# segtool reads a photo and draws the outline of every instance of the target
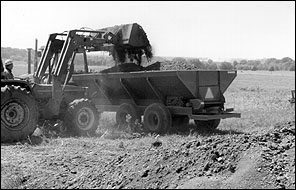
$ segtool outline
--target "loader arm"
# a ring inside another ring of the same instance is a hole
[[[53,56],[54,58],[54,54],[58,53],[63,45],[64,41],[57,39],[57,36],[62,36],[66,34],[61,34],[55,33],[50,35],[45,48],[41,57],[39,65],[38,65],[36,73],[34,73],[35,82],[40,83],[41,79],[45,73],[46,70],[49,66],[50,68],[50,64],[52,61]]]
[[[84,51],[88,50],[89,51],[96,48],[97,50],[107,42],[104,38],[94,38],[91,36],[80,35],[79,33],[83,32],[100,33],[104,33],[101,31],[97,31],[75,30],[70,30],[67,34],[63,33],[59,33],[51,34],[49,38],[46,46],[39,63],[37,70],[35,74],[35,79],[37,83],[41,83],[40,82],[45,74],[45,72],[49,67],[49,73],[58,78],[63,82],[64,77],[67,73],[67,70],[70,65],[69,62],[75,53]],[[65,40],[59,38],[63,38],[66,37]]]
[[[49,69],[49,75],[52,79],[52,86],[51,97],[48,103],[52,113],[59,113],[60,106],[63,99],[64,90],[65,86],[71,77],[73,72],[73,64],[76,53],[80,52],[84,52],[93,48],[98,45],[102,46],[107,41],[103,38],[97,38],[95,39],[91,36],[85,36],[78,33],[85,32],[95,32],[93,31],[77,30],[72,30],[67,33],[65,41],[57,38],[60,37],[65,37],[65,34],[54,34],[50,35],[50,36],[40,62],[39,66],[35,75],[35,82],[40,83],[48,67]],[[98,31],[94,33],[102,33],[104,32]]]
[[[62,33],[55,33],[50,35],[38,66],[36,73],[34,74],[35,82],[40,83],[47,69],[49,70],[49,75],[53,75],[64,83],[65,76],[69,70],[70,65],[69,62],[75,53],[85,53],[85,51],[109,51],[112,55],[116,63],[124,63],[127,56],[131,60],[136,60],[141,65],[141,56],[145,54],[148,61],[152,56],[152,49],[146,34],[141,26],[136,23],[132,24],[126,24],[94,30],[72,30]],[[67,75],[71,78],[71,73]]]
[[[134,23],[132,24],[128,24],[95,30],[72,30],[62,33],[55,33],[50,35],[40,61],[36,73],[34,73],[34,77],[35,83],[42,85],[44,77],[48,77],[46,83],[51,85],[51,97],[48,102],[48,106],[51,110],[50,111],[55,114],[59,114],[60,105],[63,100],[65,87],[72,76],[74,69],[74,60],[76,53],[84,53],[85,70],[87,70],[87,63],[85,51],[109,51],[113,56],[115,62],[124,62],[127,55],[140,63],[142,54],[146,54],[147,59],[152,56],[150,44],[145,33],[140,25]],[[46,75],[46,71],[48,71],[48,76]]]

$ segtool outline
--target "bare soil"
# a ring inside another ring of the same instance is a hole
[[[94,137],[64,137],[60,135],[53,138],[40,134],[36,134],[26,141],[8,144],[1,144],[1,188],[19,188],[23,189],[52,188],[135,188],[186,189],[184,188],[205,189],[243,188],[250,189],[282,188],[295,189],[295,120],[276,124],[270,130],[260,133],[247,134],[232,131],[196,129],[190,125],[185,128],[180,132],[173,131],[169,134],[162,136],[150,134],[112,132],[104,135],[100,133]]]

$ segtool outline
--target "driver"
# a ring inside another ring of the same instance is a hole
[[[5,79],[14,79],[14,76],[12,72],[13,67],[13,63],[11,59],[9,59],[5,61],[5,66],[4,75]]]

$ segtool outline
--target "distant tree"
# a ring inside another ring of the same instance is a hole
[[[22,49],[7,47],[1,47],[1,56],[3,60],[8,59],[13,59],[15,61],[27,61],[28,57],[28,54],[26,49]],[[31,55],[33,56],[33,52],[30,53],[32,53]]]
[[[231,63],[227,62],[215,62],[211,59],[206,60],[208,61],[203,61],[200,59],[195,58],[191,59],[187,59],[182,57],[174,57],[176,58],[166,57],[154,56],[149,63],[143,55],[142,66],[146,66],[159,60],[168,69],[190,69],[194,68],[214,70],[218,68],[221,69],[227,69],[248,70],[269,70],[274,71],[278,70],[295,71],[295,61],[289,57],[284,57],[280,59],[272,58],[267,58],[252,60],[241,59],[235,60]],[[22,61],[27,62],[28,58],[28,53],[27,49],[22,49],[7,47],[1,47],[1,55],[3,62],[7,59],[12,59],[15,61]],[[113,59],[111,55],[100,55],[94,54],[87,56],[88,64],[91,65],[99,65],[112,66],[115,64]],[[76,55],[75,64],[82,65],[84,61],[83,56]],[[31,58],[34,59],[34,51],[31,51]]]
[[[210,63],[206,65],[206,69],[211,70],[217,70],[218,68],[217,64],[215,62],[211,62],[213,63]]]
[[[247,64],[247,60],[243,60],[245,59],[241,60],[239,64],[242,65],[246,65]]]
[[[289,57],[285,57],[281,59],[281,62],[289,62],[294,61]]]
[[[290,70],[292,66],[293,67],[294,66],[295,68],[295,61],[288,57],[286,57],[282,59],[281,62],[280,66],[281,68],[279,69],[284,70]]]
[[[237,68],[237,70],[251,70],[252,69],[250,65],[238,65]]]
[[[264,63],[265,65],[269,66],[276,63],[276,59],[274,58],[269,58],[265,60]]]
[[[173,63],[176,64],[187,64],[187,62],[185,58],[179,57],[174,57],[172,60]]]
[[[222,62],[219,67],[219,69],[228,70],[230,70],[234,68],[232,64],[229,62]]]
[[[233,63],[234,68],[236,68],[239,63],[235,60]]]
[[[271,66],[269,69],[269,71],[274,71],[275,70],[274,66]]]
[[[251,70],[253,71],[257,71],[258,70],[257,66],[254,65]]]
[[[204,63],[203,63],[198,59],[190,59],[189,62],[191,64],[196,68],[201,69],[205,69],[206,67]]]
[[[207,63],[210,64],[214,63],[213,62],[213,60],[212,59],[208,59]]]

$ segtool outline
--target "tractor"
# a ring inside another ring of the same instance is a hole
[[[142,27],[136,23],[131,24],[126,24],[94,30],[77,29],[59,33],[50,34],[36,71],[33,76],[33,79],[23,80],[16,79],[12,80],[1,79],[1,142],[8,142],[21,140],[32,134],[36,128],[38,123],[45,120],[62,120],[67,127],[67,131],[71,134],[76,135],[84,135],[94,133],[97,128],[100,115],[93,102],[89,99],[88,86],[79,86],[72,84],[70,80],[74,71],[74,61],[76,54],[83,54],[84,60],[84,73],[89,73],[86,52],[97,51],[107,51],[113,55],[116,64],[122,63],[128,57],[140,64],[142,55],[146,55],[147,58],[152,56],[150,43]]]
[[[186,124],[192,118],[197,126],[204,126],[210,129],[217,129],[221,119],[234,117],[239,118],[241,113],[232,113],[233,108],[224,108],[225,98],[223,94],[237,75],[237,71],[217,70],[188,70],[180,71],[174,70],[164,71],[160,70],[160,63],[157,62],[146,67],[141,66],[142,57],[146,57],[149,63],[152,57],[152,49],[146,34],[141,26],[137,23],[133,23],[93,30],[78,29],[64,32],[50,34],[36,71],[32,80],[23,81],[15,80],[1,80],[1,142],[18,141],[32,134],[38,122],[46,120],[62,120],[67,132],[72,135],[79,136],[91,135],[95,133],[99,124],[100,114],[104,112],[116,112],[116,123],[123,124],[129,116],[132,123],[142,121],[143,116],[144,130],[149,133],[165,133],[171,128],[173,123]],[[109,52],[115,60],[115,67],[98,72],[91,72],[88,65],[87,52],[95,52],[98,51]],[[76,72],[77,65],[74,59],[78,53],[83,56],[83,72]]]

